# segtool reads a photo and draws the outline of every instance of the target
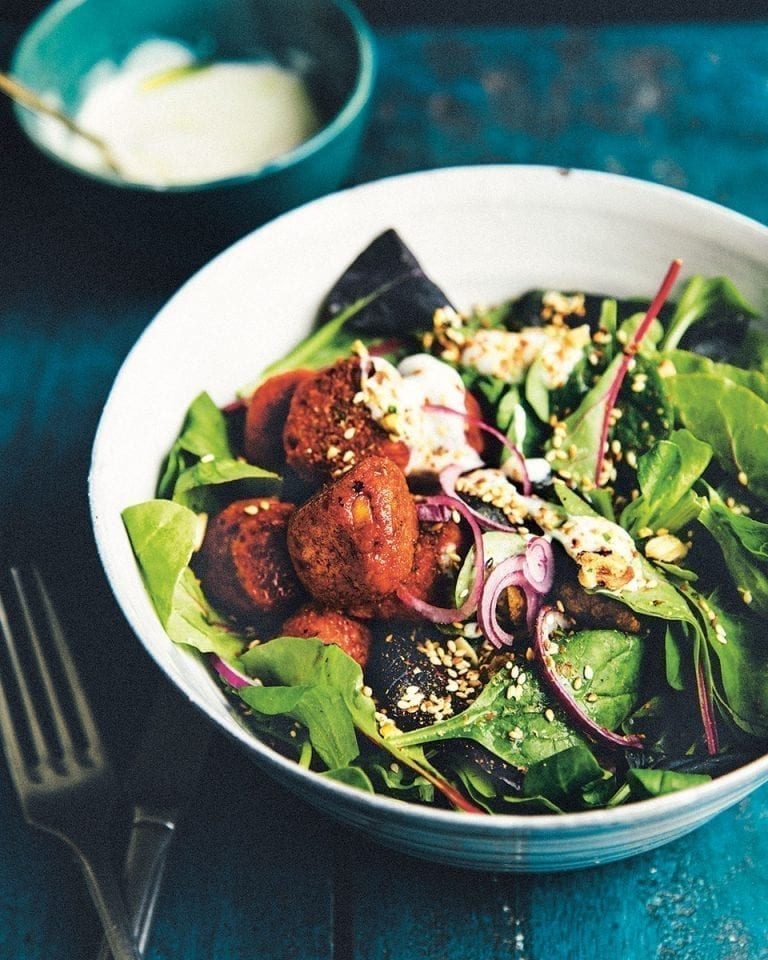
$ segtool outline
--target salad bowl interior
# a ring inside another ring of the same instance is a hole
[[[193,398],[205,390],[220,408],[307,335],[332,284],[367,245],[388,228],[395,228],[425,270],[461,309],[496,303],[533,289],[590,291],[613,297],[652,297],[671,262],[682,260],[681,280],[691,275],[726,276],[762,316],[768,312],[768,228],[721,207],[669,188],[610,174],[543,167],[491,166],[437,170],[391,178],[325,197],[272,221],[223,252],[183,286],[146,329],[127,358],[112,388],[94,443],[89,493],[96,540],[109,583],[136,635],[170,681],[218,727],[239,742],[261,768],[316,807],[401,852],[461,867],[500,871],[562,871],[608,862],[649,850],[691,831],[768,781],[768,757],[762,755],[725,774],[682,790],[611,808],[558,813],[484,815],[420,805],[370,793],[309,771],[270,748],[247,728],[202,657],[171,642],[149,597],[121,516],[123,509],[154,497],[159,472]]]

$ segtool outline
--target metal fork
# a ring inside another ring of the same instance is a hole
[[[57,615],[40,573],[33,568],[28,589],[18,568],[10,570],[12,589],[5,604],[0,596],[0,632],[5,642],[4,656],[0,661],[0,731],[7,761],[26,822],[61,839],[74,851],[82,867],[87,884],[115,960],[142,960],[130,934],[130,923],[110,855],[109,814],[115,791],[112,772]]]

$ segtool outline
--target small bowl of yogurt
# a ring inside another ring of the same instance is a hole
[[[367,121],[375,79],[375,44],[370,28],[351,0],[161,0],[152,4],[123,0],[57,0],[30,25],[16,48],[9,72],[90,136],[84,137],[49,114],[16,105],[20,125],[35,144],[58,163],[90,179],[138,193],[204,197],[256,223],[340,186],[351,172]]]

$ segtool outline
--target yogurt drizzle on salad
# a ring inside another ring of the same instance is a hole
[[[406,474],[430,473],[437,474],[448,465],[456,464],[468,469],[482,464],[478,452],[467,443],[464,419],[450,414],[430,411],[429,407],[443,407],[460,412],[465,411],[466,391],[460,376],[455,369],[425,352],[408,356],[396,366],[381,357],[370,357],[364,365],[361,386],[364,402],[374,419],[394,438],[404,441],[411,451]]]

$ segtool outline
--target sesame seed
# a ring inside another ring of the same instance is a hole
[[[589,665],[585,665],[583,669],[583,675],[586,680],[592,680],[594,676],[593,668]]]
[[[550,723],[554,721],[555,717],[554,711],[551,708],[547,708],[544,712],[545,719]]]

